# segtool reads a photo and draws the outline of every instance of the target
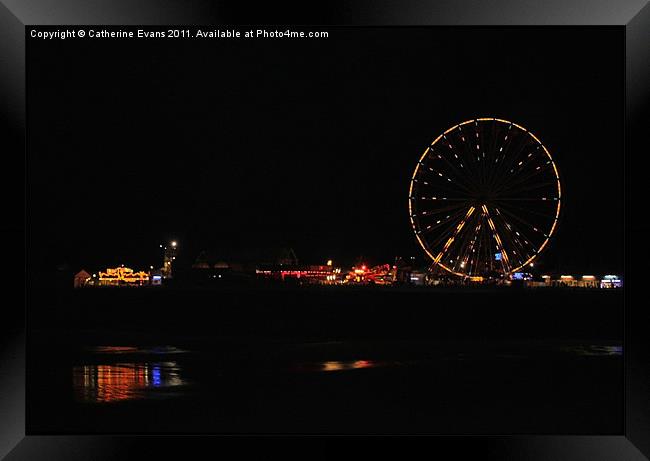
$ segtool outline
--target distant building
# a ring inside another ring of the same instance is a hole
[[[340,271],[339,269],[335,269],[330,265],[280,265],[270,266],[266,265],[256,269],[256,275],[259,277],[274,279],[283,281],[294,280],[310,283],[331,284],[335,282]]]
[[[600,288],[608,289],[613,288],[622,288],[623,284],[622,280],[619,276],[615,275],[605,275],[600,282]]]
[[[293,249],[289,248],[253,249],[242,249],[222,248],[224,249],[211,251],[205,250],[200,252],[192,266],[193,271],[211,270],[226,271],[255,274],[257,269],[267,266],[298,266],[298,259]]]
[[[413,271],[414,257],[404,258],[399,256],[395,258],[394,268],[395,266],[395,278],[394,282],[401,284],[406,284],[410,283],[411,272]]]
[[[545,286],[560,287],[593,288],[591,289],[600,288],[607,288],[614,287],[613,284],[609,284],[609,280],[617,280],[617,286],[622,286],[620,279],[616,276],[606,276],[600,281],[596,276],[592,275],[575,276],[571,275],[561,275],[558,277],[543,276],[545,282]]]
[[[426,281],[427,273],[427,271],[421,270],[414,270],[410,272],[409,280],[412,285],[419,286],[424,286]]]
[[[599,281],[595,276],[591,275],[583,275],[580,280],[579,284],[577,285],[586,288],[599,288]]]
[[[127,267],[122,266],[115,268],[109,268],[104,272],[100,271],[99,273],[98,286],[136,286],[149,285],[150,277],[149,273],[142,271],[137,272]]]
[[[74,288],[80,288],[85,286],[89,283],[92,278],[90,274],[84,270],[83,269],[76,274],[75,273],[74,280]]]
[[[150,275],[150,284],[153,286],[161,286],[162,284],[162,280],[163,278],[161,269],[156,271],[152,271]]]
[[[375,285],[392,285],[396,280],[397,267],[387,264],[379,265],[372,267],[368,267],[363,264],[353,267],[345,277],[343,282],[348,284]]]

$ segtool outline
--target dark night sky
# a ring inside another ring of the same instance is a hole
[[[420,154],[438,134],[459,122],[479,116],[500,117],[519,123],[536,134],[552,153],[562,176],[566,201],[557,237],[543,254],[540,266],[552,270],[601,273],[623,270],[623,29],[610,28],[433,28],[331,29],[326,40],[185,41],[83,40],[48,41],[28,40],[28,206],[32,249],[39,263],[48,268],[64,262],[75,268],[95,269],[122,262],[138,269],[161,263],[158,244],[173,237],[180,241],[183,256],[191,261],[202,248],[292,246],[302,262],[320,263],[329,258],[352,264],[361,255],[375,263],[392,261],[395,255],[422,255],[410,228],[407,210],[408,182]]]

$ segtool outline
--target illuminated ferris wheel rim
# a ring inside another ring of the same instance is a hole
[[[467,124],[482,122],[497,122],[508,125],[510,127],[514,126],[529,136],[541,147],[548,158],[552,167],[554,173],[557,190],[557,205],[551,228],[545,239],[533,255],[529,257],[526,261],[516,267],[510,269],[503,275],[508,275],[518,271],[533,262],[544,249],[555,232],[559,218],[561,207],[561,184],[558,170],[554,160],[547,148],[534,134],[524,127],[511,121],[499,118],[491,117],[482,117],[464,121],[453,126],[442,133],[428,146],[420,157],[417,163],[410,182],[409,193],[409,218],[417,240],[419,244],[428,256],[433,260],[434,264],[457,276],[466,277],[470,274],[453,270],[441,262],[442,253],[436,257],[431,252],[427,245],[420,237],[417,225],[414,218],[412,203],[415,199],[413,195],[413,189],[419,169],[423,162],[434,146],[449,133]],[[465,218],[467,218],[474,212],[475,208],[471,206]]]

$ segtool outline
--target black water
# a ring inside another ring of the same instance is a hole
[[[59,311],[32,311],[28,379],[28,432],[33,433],[260,433],[593,434],[622,433],[623,409],[622,292],[546,291],[542,292],[426,290],[331,290],[287,289],[186,291],[182,290],[99,290],[70,293],[60,298]]]

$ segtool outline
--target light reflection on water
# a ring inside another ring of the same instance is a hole
[[[108,354],[112,355],[117,354],[179,354],[189,352],[172,346],[159,346],[143,348],[145,347],[125,346],[96,346],[85,348],[88,352],[100,354]]]
[[[303,362],[296,369],[303,371],[319,372],[352,370],[356,369],[421,365],[438,361],[495,360],[530,359],[541,356],[553,357],[557,358],[557,352],[564,356],[593,357],[618,357],[623,355],[623,345],[588,345],[566,346],[543,346],[532,347],[527,350],[520,348],[515,351],[512,347],[506,351],[482,350],[458,352],[440,351],[439,355],[422,357],[415,356],[397,361],[393,360],[332,360],[308,363]]]
[[[100,403],[113,402],[151,397],[151,392],[157,389],[166,389],[181,386],[187,383],[180,376],[181,369],[176,362],[156,362],[154,363],[122,363],[97,365],[93,364],[73,367],[73,384],[75,396],[79,401]]]
[[[188,352],[171,346],[156,346],[147,348],[128,346],[98,346],[85,349],[91,352],[99,363],[76,366],[72,368],[74,393],[76,400],[83,402],[103,403],[167,397],[179,394],[180,387],[188,384],[187,380],[180,375],[187,373],[183,371],[176,361],[163,361],[166,354],[180,354]],[[623,354],[623,345],[551,345],[541,344],[536,346],[518,347],[480,348],[459,350],[440,350],[436,349],[425,351],[426,347],[418,348],[416,353],[399,356],[398,360],[377,357],[361,359],[298,361],[289,366],[289,370],[301,372],[324,372],[345,371],[374,368],[421,366],[428,366],[436,361],[497,360],[518,360],[539,357],[559,358],[558,354],[570,357],[617,357]],[[112,357],[122,362],[109,364],[104,363]],[[278,370],[286,370],[286,361],[284,366],[280,364],[276,365]],[[142,361],[141,354],[153,360],[149,361]],[[176,355],[176,359],[182,361],[184,357]],[[250,371],[246,368],[234,373]]]
[[[623,347],[620,345],[609,346],[597,345],[590,345],[586,346],[579,346],[568,348],[566,350],[575,354],[582,356],[622,356],[623,352]]]
[[[366,368],[370,368],[378,366],[377,362],[366,360],[356,360],[354,361],[326,361],[322,363],[322,371],[335,371],[357,369]]]

